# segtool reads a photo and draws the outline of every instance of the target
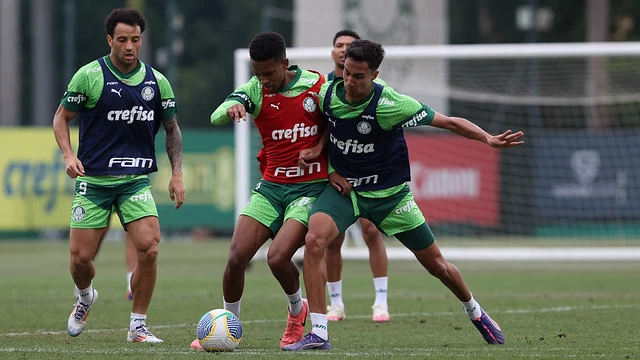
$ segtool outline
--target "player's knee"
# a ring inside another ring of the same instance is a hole
[[[313,256],[322,256],[325,251],[326,251],[327,247],[327,239],[315,232],[309,231],[305,238],[305,253],[308,253]]]
[[[227,262],[227,269],[232,272],[242,272],[246,270],[251,259],[239,253],[234,251],[230,251],[229,256]]]
[[[370,238],[375,238],[380,237],[380,233],[376,226],[371,222],[361,222],[362,232],[363,232],[363,236]]]
[[[443,260],[442,261],[438,260],[440,261],[435,261],[427,267],[428,272],[435,277],[441,280],[450,278],[449,277],[449,273],[448,269],[447,262]]]
[[[74,251],[72,250],[70,254],[70,261],[73,266],[84,266],[88,264],[92,261],[93,256],[87,251],[76,250]]]
[[[139,240],[136,248],[138,263],[144,265],[150,265],[156,262],[159,251],[158,245],[159,241],[159,237],[148,236],[143,239]]]
[[[378,247],[384,246],[383,245],[382,240],[380,232],[376,230],[375,232],[367,233],[363,233],[363,237],[366,244],[369,248]]]
[[[289,265],[290,261],[290,260],[285,254],[279,253],[269,253],[267,259],[268,266],[269,266],[272,271],[278,271],[283,269]]]

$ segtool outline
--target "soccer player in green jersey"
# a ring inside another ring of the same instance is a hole
[[[157,209],[151,190],[148,174],[157,170],[154,140],[161,125],[164,129],[166,147],[173,174],[168,187],[170,198],[176,201],[176,209],[186,200],[182,176],[182,137],[176,118],[177,108],[174,94],[168,81],[163,75],[137,58],[146,24],[144,17],[135,9],[114,9],[105,20],[106,40],[111,49],[110,53],[80,68],[73,77],[53,118],[53,132],[64,157],[66,172],[72,178],[76,178],[76,189],[71,211],[70,250],[70,268],[78,299],[68,320],[68,333],[75,337],[84,330],[89,312],[96,302],[99,293],[91,286],[95,271],[93,262],[113,208],[132,239],[137,255],[137,266],[130,280],[134,296],[127,338],[129,342],[163,342],[147,329],[146,314],[154,289],[157,273],[156,267],[160,232]],[[76,155],[70,145],[69,123],[77,114],[79,121],[79,146]]]
[[[318,156],[326,146],[327,124],[318,108],[317,97],[325,78],[319,73],[301,69],[297,65],[289,66],[284,39],[280,34],[273,32],[262,32],[250,41],[249,52],[252,70],[255,76],[235,90],[211,115],[210,122],[215,125],[244,121],[251,115],[262,138],[262,146],[259,156],[262,177],[252,192],[250,200],[239,216],[233,233],[226,267],[223,276],[223,294],[224,308],[239,317],[244,286],[245,272],[250,261],[263,244],[272,239],[267,256],[267,261],[272,273],[282,288],[288,303],[287,325],[280,342],[280,347],[295,343],[302,338],[308,311],[307,299],[303,299],[299,277],[299,271],[292,259],[297,249],[304,245],[307,223],[312,204],[327,184],[327,156],[320,156],[305,170],[298,168],[298,157],[301,150],[318,149]],[[201,347],[197,339],[189,345],[193,348]]]
[[[381,234],[373,223],[365,218],[360,217],[359,222],[361,227],[363,239],[369,250],[369,262],[373,277],[375,296],[372,318],[373,322],[388,322],[390,318],[387,301],[388,287],[388,279],[387,274],[388,260]],[[345,308],[342,295],[342,284],[341,277],[342,261],[341,248],[345,239],[344,233],[329,244],[326,255],[327,273],[327,287],[331,304],[327,308],[327,321],[339,321],[345,318]],[[327,75],[327,82],[337,77],[343,77],[343,73],[346,49],[349,44],[360,37],[355,31],[348,29],[337,31],[333,39],[333,48],[331,54],[334,64],[334,70]],[[377,77],[376,81],[383,85],[387,85]]]
[[[329,154],[331,165],[340,176],[329,175],[330,182],[314,204],[305,241],[306,249],[304,259],[304,281],[310,308],[312,331],[297,343],[283,348],[293,351],[331,348],[327,326],[325,289],[324,258],[327,246],[360,216],[368,218],[389,236],[393,235],[407,247],[426,270],[441,281],[456,296],[469,318],[489,344],[504,344],[504,337],[498,324],[490,318],[474,298],[457,267],[444,258],[422,213],[416,204],[407,183],[410,179],[408,152],[402,129],[406,127],[429,125],[445,129],[496,148],[505,148],[521,145],[524,132],[506,131],[497,135],[491,135],[466,119],[442,115],[416,100],[373,82],[378,74],[378,68],[384,57],[384,50],[380,44],[366,40],[354,40],[347,49],[343,78],[324,85],[320,93],[319,102],[330,124]]]

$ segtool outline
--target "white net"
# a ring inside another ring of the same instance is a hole
[[[602,240],[639,238],[640,222],[640,43],[583,43],[577,44],[385,47],[387,54],[379,75],[392,87],[419,100],[446,115],[465,117],[494,135],[507,129],[526,131],[525,146],[500,151],[427,126],[407,133],[412,169],[412,191],[437,237],[494,238],[498,236],[517,239],[534,237]],[[302,67],[329,71],[332,67],[329,48],[288,49],[289,61]],[[247,51],[239,50],[236,54],[239,66],[248,67]]]

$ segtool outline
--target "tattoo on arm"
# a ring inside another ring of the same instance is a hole
[[[163,122],[164,126],[165,134],[165,144],[168,157],[172,167],[172,172],[182,172],[182,149],[183,145],[181,132],[175,117],[170,119]]]

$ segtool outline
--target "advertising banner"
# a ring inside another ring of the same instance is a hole
[[[69,226],[70,209],[75,189],[75,181],[67,176],[63,159],[50,128],[3,128],[0,132],[0,183],[2,190],[0,194],[0,231],[35,231],[46,228],[65,228]],[[177,211],[168,194],[168,186],[171,174],[162,134],[157,135],[156,152],[160,171],[151,175],[152,193],[158,206],[161,228],[186,229],[198,226],[225,229],[234,228],[234,200],[235,184],[233,180],[234,168],[233,135],[231,131],[183,131],[184,152],[183,157],[183,178],[186,190],[186,203]],[[77,128],[71,128],[72,147],[77,148]],[[112,226],[120,227],[119,222],[112,218]]]
[[[499,194],[500,190],[499,155],[497,150],[479,142],[453,136],[405,134],[409,150],[412,180],[410,185],[416,201],[426,218],[429,224],[444,223],[464,223],[482,226],[496,226],[499,221]]]
[[[0,132],[0,165],[2,190],[0,196],[0,230],[35,230],[42,228],[68,227],[69,223],[70,209],[75,183],[66,175],[64,162],[51,129],[23,128],[3,128]],[[71,131],[72,146],[77,147],[77,131]]]
[[[631,130],[589,132],[584,131],[548,132],[540,132],[536,135],[534,172],[535,188],[535,213],[537,217],[554,222],[561,220],[591,220],[636,219],[640,217],[640,133]]]

